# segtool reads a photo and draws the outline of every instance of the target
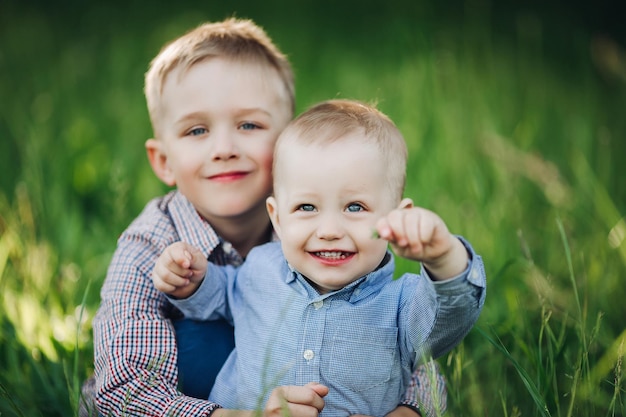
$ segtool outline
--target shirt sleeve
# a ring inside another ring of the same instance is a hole
[[[208,401],[185,396],[177,390],[177,352],[175,335],[170,319],[166,316],[168,305],[165,298],[153,286],[150,275],[156,260],[167,242],[158,243],[146,237],[123,235],[119,242],[101,292],[101,306],[93,322],[96,386],[96,404],[101,415],[152,416],[207,416],[220,406]]]
[[[190,296],[184,299],[178,299],[168,298],[173,305],[177,308],[188,318],[196,320],[211,320],[223,318],[233,324],[232,315],[230,311],[227,295],[227,286],[235,278],[238,268],[229,265],[223,266],[218,266],[209,261],[207,271],[202,282],[196,291]]]
[[[443,415],[447,409],[447,390],[445,378],[438,364],[435,360],[431,359],[429,362],[419,365],[412,375],[403,399],[401,405],[407,406],[419,413],[420,417],[434,417]]]
[[[432,281],[423,265],[421,274],[428,278],[428,282],[432,282],[436,295],[436,315],[431,331],[426,339],[427,352],[436,358],[446,354],[462,341],[472,328],[478,319],[483,307],[486,295],[486,277],[484,265],[482,259],[465,239],[459,237],[468,252],[469,262],[465,271],[458,276],[451,279],[440,281]]]
[[[483,307],[486,294],[486,277],[482,259],[464,238],[458,237],[468,251],[469,259],[468,267],[458,276],[448,280],[433,282],[430,278],[426,270],[422,267],[421,273],[424,285],[419,287],[421,292],[426,289],[432,293],[431,297],[421,295],[412,301],[421,305],[425,302],[431,304],[429,308],[435,309],[434,319],[428,334],[424,340],[424,334],[413,335],[410,340],[424,341],[425,351],[436,358],[448,352],[458,344],[469,332],[477,320]],[[440,369],[433,360],[420,364],[412,375],[410,383],[401,404],[420,410],[421,417],[439,415],[447,409],[447,391],[445,385],[445,380]],[[420,308],[416,308],[411,311],[420,313]],[[421,358],[417,357],[418,364]]]

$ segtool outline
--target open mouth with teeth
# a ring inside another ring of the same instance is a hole
[[[334,251],[320,251],[316,252],[311,252],[312,255],[321,260],[327,263],[340,262],[347,260],[354,256],[354,252]]]

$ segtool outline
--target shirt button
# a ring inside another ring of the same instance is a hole
[[[317,301],[313,303],[314,308],[317,310],[321,308],[324,304],[324,301],[320,300],[321,301]]]
[[[313,359],[315,355],[313,351],[309,349],[305,350],[303,355],[304,359],[308,361],[309,360]]]
[[[223,252],[227,255],[229,255],[232,251],[232,244],[229,242],[223,242],[222,247]]]
[[[473,269],[470,275],[472,280],[478,280],[480,275],[478,271],[475,269]]]

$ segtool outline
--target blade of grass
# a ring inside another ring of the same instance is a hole
[[[4,385],[0,382],[0,397],[6,398],[8,401],[12,409],[18,416],[22,417],[26,417],[25,415],[19,407],[15,402],[10,394]]]
[[[498,338],[498,343],[479,327],[475,327],[476,330],[507,358],[515,368],[518,374],[529,393],[539,412],[545,417],[550,417],[551,415],[537,387],[532,380],[528,373],[510,353]]]

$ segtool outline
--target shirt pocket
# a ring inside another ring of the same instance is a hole
[[[329,383],[342,385],[355,392],[364,391],[385,383],[391,379],[397,360],[397,343],[398,327],[382,327],[359,325],[338,326],[334,331],[331,341],[330,356],[327,366],[326,373]],[[400,372],[396,369],[395,374]]]

